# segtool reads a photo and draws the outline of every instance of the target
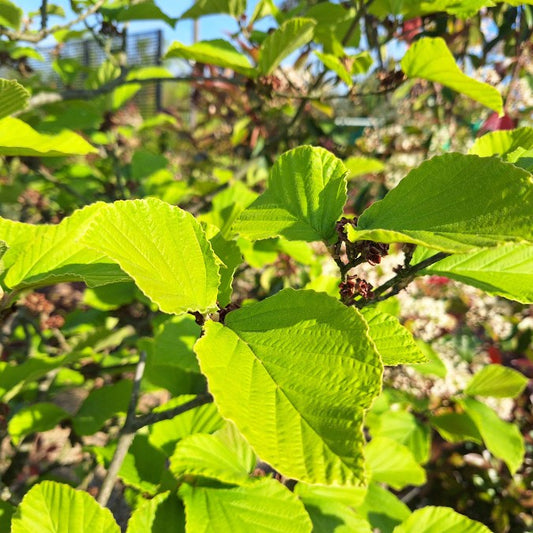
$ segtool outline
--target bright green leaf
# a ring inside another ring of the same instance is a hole
[[[150,434],[149,439],[151,443],[160,448],[169,456],[173,453],[177,442],[190,435],[205,433],[209,434],[221,428],[225,424],[213,403],[209,403],[189,410],[171,419],[158,422],[150,426]],[[161,405],[154,409],[155,413],[175,408],[193,399],[196,396],[188,395],[184,395],[172,399],[168,402]]]
[[[482,438],[473,420],[465,413],[445,413],[441,415],[430,417],[430,424],[436,429],[443,438],[450,442],[455,443],[466,441],[471,441],[482,445]]]
[[[533,244],[507,244],[468,254],[455,254],[435,263],[423,271],[425,274],[442,275],[479,288],[488,293],[500,296],[523,303],[533,303]]]
[[[196,0],[190,9],[181,15],[180,19],[197,19],[202,16],[214,14],[225,13],[237,18],[241,16],[246,11],[246,0]]]
[[[336,73],[339,77],[348,87],[352,87],[353,83],[352,79],[351,74],[341,60],[336,55],[323,53],[316,51],[314,52],[316,55],[324,65],[326,67]]]
[[[332,239],[335,234],[335,223],[341,215],[346,199],[346,184],[345,175],[346,171],[342,162],[325,149],[307,146],[303,146],[285,153],[274,163],[268,182],[268,189],[245,210],[241,213],[234,226],[235,230],[250,239],[257,240],[281,235],[290,240],[300,240],[311,241]]]
[[[88,492],[76,490],[67,485],[49,481],[44,481],[34,486],[27,492],[12,519],[11,533],[74,533],[120,533],[120,529],[109,510],[101,507]]]
[[[30,96],[29,92],[15,80],[0,79],[0,119],[8,116],[26,107]]]
[[[170,459],[170,471],[178,478],[185,475],[191,475],[215,479],[227,484],[247,484],[251,479],[250,475],[256,465],[256,457],[250,446],[230,422],[225,427],[212,434],[200,433],[186,437],[178,442],[174,453]]]
[[[19,443],[23,437],[32,433],[46,431],[52,429],[62,420],[70,416],[67,412],[54,404],[42,402],[25,407],[16,412],[9,421],[8,427],[8,431],[15,445]]]
[[[393,528],[398,524],[405,520],[411,513],[410,509],[396,496],[380,484],[372,481],[368,487],[365,499],[361,506],[358,506],[358,511],[361,515],[366,517],[373,527],[378,529],[382,533],[392,533]]]
[[[360,216],[357,229],[347,226],[350,240],[372,240],[380,242],[409,242],[452,253],[472,251],[477,248],[493,246],[506,241],[526,240],[533,241],[533,179],[529,173],[514,166],[495,159],[454,153],[432,158],[412,171],[382,200],[375,203]]]
[[[307,44],[313,37],[313,33],[316,23],[313,19],[299,18],[291,18],[283,23],[280,27],[266,37],[261,46],[258,68],[262,75],[270,75],[280,64],[284,59],[299,48]]]
[[[57,225],[33,225],[0,219],[0,235],[11,247],[6,256],[6,262],[10,267],[5,279],[6,286],[13,288],[40,287],[55,283],[70,281],[83,281],[92,287],[109,283],[129,280],[116,263],[111,260],[102,253],[91,250],[79,242],[79,237],[86,229],[93,217],[104,204],[97,203],[77,211]]]
[[[154,198],[143,200],[121,201],[105,205],[100,209],[82,240],[84,244],[105,254],[118,263],[123,270],[130,275],[144,294],[159,306],[162,311],[177,314],[193,311],[205,312],[215,308],[220,277],[216,258],[208,241],[198,222],[188,213]]]
[[[517,425],[503,421],[498,416],[490,407],[472,398],[466,398],[460,401],[467,415],[473,420],[479,431],[488,450],[496,457],[504,461],[508,467],[513,476],[524,461],[525,447],[523,438]]]
[[[479,522],[472,520],[448,507],[427,506],[413,512],[405,521],[394,529],[393,533],[492,533],[487,527]]]
[[[411,78],[420,78],[439,83],[465,95],[500,114],[503,114],[503,98],[496,88],[467,76],[461,71],[455,61],[443,38],[435,38],[423,37],[411,45],[401,62],[401,66],[406,75]]]
[[[496,364],[492,364],[484,367],[472,377],[464,391],[467,394],[472,396],[507,397],[513,398],[519,395],[525,388],[529,380],[521,373],[513,369]]]
[[[525,127],[512,130],[501,130],[490,132],[478,138],[468,152],[483,157],[487,157],[497,155],[505,159],[513,152],[520,148],[527,150],[533,148],[533,128],[529,127]]]
[[[185,502],[187,533],[217,533],[221,532],[244,533],[267,531],[274,533],[311,533],[312,525],[301,501],[282,484],[272,478],[264,478],[253,484],[234,488],[210,488],[183,484],[178,492]]]
[[[382,368],[381,363],[368,336],[366,323],[358,313],[323,293],[287,289],[261,302],[252,304],[227,314],[224,325],[213,322],[206,323],[205,334],[195,346],[202,371],[208,377],[209,388],[222,415],[234,422],[262,459],[286,476],[314,483],[359,485],[363,480],[362,435],[361,431],[364,412],[379,392]]]
[[[424,355],[428,360],[428,362],[414,365],[412,368],[422,375],[431,375],[443,378],[447,376],[447,368],[437,353],[430,344],[425,342],[420,339],[416,339],[416,344]]]
[[[423,363],[428,361],[427,357],[424,355],[416,343],[412,335],[399,321],[396,317],[372,308],[366,307],[361,312],[369,327],[369,334],[376,345],[377,350],[380,355],[384,365],[389,366],[403,364]]]
[[[177,58],[185,59],[231,69],[238,73],[251,78],[255,77],[256,73],[246,56],[233,47],[230,43],[222,39],[214,39],[216,40],[202,41],[189,45],[185,45],[175,41],[169,48],[165,56],[166,59]]]
[[[134,510],[128,522],[128,527],[126,533],[169,533],[170,526],[172,533],[185,533],[185,515],[183,506],[180,500],[173,494],[168,492],[164,492],[143,503]]]
[[[365,174],[381,172],[385,167],[381,161],[377,159],[364,157],[351,157],[343,161],[348,171],[347,179],[352,179]]]
[[[21,24],[22,19],[23,15],[23,11],[17,5],[12,2],[8,0],[0,0],[0,25],[8,27],[13,29],[18,30]]]
[[[13,117],[6,117],[0,120],[0,155],[17,156],[33,156],[44,157],[59,156],[84,155],[98,151],[79,135],[70,131],[63,131],[55,135],[40,134],[30,126],[20,120]]]
[[[370,430],[373,437],[384,437],[395,440],[409,449],[418,463],[423,464],[429,460],[430,446],[430,434],[428,426],[419,422],[414,415],[406,411],[394,411],[388,410],[377,417],[377,423],[371,426]]]
[[[120,22],[125,22],[139,20],[162,20],[173,28],[175,26],[177,19],[168,16],[157,6],[153,0],[145,0],[134,4],[127,3],[124,5],[117,8],[101,8],[99,11],[107,17]]]
[[[372,481],[386,483],[398,491],[408,485],[420,485],[426,482],[426,476],[425,471],[418,463],[412,453],[407,447],[392,439],[385,437],[379,436],[372,439],[365,448],[365,456],[370,473],[370,477]]]

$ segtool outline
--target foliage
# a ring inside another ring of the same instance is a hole
[[[533,12],[529,2],[450,1],[256,2],[252,9],[242,0],[198,0],[177,19],[149,0],[70,2],[76,18],[68,20],[61,8],[45,1],[38,12],[26,15],[10,0],[0,0],[0,60],[7,75],[0,83],[0,216],[0,410],[3,450],[0,528],[14,532],[162,531],[441,532],[521,532],[531,529],[531,378],[533,374],[533,232],[533,157],[531,43]],[[228,38],[168,45],[164,65],[129,66],[125,42],[128,20],[159,20],[169,25],[214,14],[232,16],[236,30]],[[85,66],[58,53],[48,80],[30,67],[40,56],[33,46],[52,35],[61,44],[87,34],[98,40],[105,58],[99,66]],[[147,84],[164,85],[166,112],[142,116],[135,100]]]

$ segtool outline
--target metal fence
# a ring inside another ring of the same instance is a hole
[[[127,55],[127,66],[148,66],[161,64],[163,41],[162,29],[146,32],[108,37],[103,35],[100,43],[96,38],[79,40],[72,40],[56,45],[37,49],[45,61],[40,61],[32,59],[28,61],[30,67],[42,76],[44,82],[54,88],[60,89],[65,87],[63,80],[55,71],[52,65],[57,59],[73,59],[83,67],[83,71],[100,66],[106,59],[106,45],[111,53],[122,51]],[[133,99],[144,116],[153,114],[162,109],[162,88],[161,83],[156,82],[144,85]],[[82,88],[88,76],[82,74],[74,78],[69,88]]]

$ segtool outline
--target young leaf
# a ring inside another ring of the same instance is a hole
[[[245,55],[240,52],[236,49],[228,42],[222,39],[216,39],[208,41],[201,41],[188,46],[178,42],[174,42],[169,48],[165,56],[166,59],[175,58],[181,58],[201,63],[204,63],[230,69],[246,77],[253,78],[256,76],[256,72]]]
[[[180,19],[197,19],[202,16],[214,14],[225,13],[237,18],[245,12],[246,8],[246,0],[196,0],[192,6],[185,12],[181,15]]]
[[[506,397],[513,398],[518,396],[525,388],[529,380],[522,374],[514,369],[495,364],[484,367],[474,375],[464,390],[465,394],[473,396],[484,396],[506,398]]]
[[[187,411],[171,419],[158,422],[150,426],[150,432],[149,439],[152,444],[160,448],[169,456],[173,453],[177,442],[190,435],[201,434],[205,433],[209,434],[223,427],[224,422],[213,403],[209,403]],[[188,395],[182,395],[163,404],[154,409],[154,413],[168,410],[181,405],[193,399],[196,396]]]
[[[133,279],[144,294],[159,306],[163,312],[178,314],[193,311],[205,312],[215,308],[220,277],[216,256],[198,222],[188,213],[154,198],[144,200],[120,201],[103,206],[93,220],[82,240],[85,245],[105,254],[119,264]]]
[[[12,519],[11,533],[67,533],[120,533],[120,529],[109,510],[101,507],[92,496],[85,492],[74,489],[67,485],[49,481],[44,481],[34,486],[27,492]]]
[[[430,424],[436,429],[443,438],[452,443],[459,443],[466,440],[482,444],[482,438],[473,420],[465,413],[445,413],[441,415],[430,417]]]
[[[411,45],[401,62],[402,71],[410,78],[420,78],[439,83],[467,96],[502,115],[503,111],[503,102],[501,94],[494,87],[466,76],[459,68],[454,59],[443,38],[435,38],[423,37]]]
[[[86,229],[92,218],[105,204],[96,203],[75,212],[57,225],[33,225],[0,219],[0,236],[6,240],[10,248],[6,256],[6,262],[11,266],[4,281],[8,287],[19,289],[30,287],[40,287],[55,283],[70,281],[83,281],[92,287],[115,282],[126,281],[130,279],[113,260],[102,253],[89,249],[79,242],[79,238]]]
[[[392,439],[407,447],[411,452],[418,463],[422,464],[428,461],[429,457],[431,440],[429,427],[425,424],[420,423],[412,414],[406,411],[394,411],[388,410],[377,417],[377,422],[370,427],[370,430],[373,438],[380,437],[384,437]]]
[[[23,14],[23,10],[18,7],[12,2],[8,0],[0,0],[0,25],[4,26],[18,30],[20,26],[22,20]]]
[[[350,73],[340,59],[336,56],[332,54],[328,54],[315,51],[315,54],[326,67],[336,73],[339,77],[348,87],[352,87],[353,81]]]
[[[451,253],[472,251],[477,248],[493,246],[506,241],[528,240],[533,242],[533,179],[529,173],[512,165],[495,159],[454,153],[435,157],[413,170],[382,200],[375,203],[359,217],[358,228],[348,227],[349,240],[372,240],[380,242],[408,242]]]
[[[376,345],[377,350],[380,355],[384,365],[389,366],[403,364],[424,363],[428,361],[427,357],[424,355],[416,343],[411,333],[393,316],[379,311],[373,308],[365,307],[361,312],[369,327],[369,335]]]
[[[346,199],[346,171],[342,162],[325,149],[311,146],[303,146],[285,153],[276,161],[269,177],[267,190],[246,209],[241,213],[234,226],[234,230],[253,240],[258,240],[281,235],[290,240],[300,240],[311,241],[332,239],[335,234],[335,223],[341,215]]]
[[[67,412],[54,404],[42,402],[25,407],[15,413],[8,423],[8,431],[15,445],[19,443],[23,437],[31,433],[46,431],[53,428],[62,420],[70,416]]]
[[[313,31],[316,23],[313,19],[299,18],[293,18],[286,21],[266,38],[261,45],[258,66],[259,72],[263,75],[270,75],[279,65],[284,59],[299,48],[307,44],[313,37]]]
[[[183,505],[179,499],[173,493],[165,492],[156,496],[140,505],[134,510],[128,522],[128,527],[125,533],[169,533],[169,528],[172,527],[172,533],[185,533],[185,514]]]
[[[512,130],[501,130],[490,132],[478,138],[468,152],[483,157],[487,157],[497,155],[505,159],[516,150],[520,148],[527,150],[533,148],[533,128],[529,127],[525,127]]]
[[[167,15],[157,6],[153,0],[144,0],[132,5],[124,4],[117,8],[102,8],[100,11],[106,16],[120,22],[125,22],[139,20],[161,20],[165,22],[173,28],[175,25],[178,19],[172,18]]]
[[[96,148],[92,146],[79,135],[70,131],[63,131],[55,135],[40,134],[30,126],[20,120],[13,117],[6,117],[0,120],[0,155],[17,156],[32,156],[45,157],[79,155],[84,155],[97,152]]]
[[[234,488],[211,488],[184,484],[180,487],[179,494],[184,499],[186,513],[187,533],[195,533],[199,531],[206,533],[228,532],[237,533],[249,533],[253,531],[268,531],[274,533],[311,533],[312,525],[301,501],[282,484],[272,478],[263,478],[253,484]]]
[[[481,523],[468,518],[447,507],[426,506],[413,512],[405,521],[394,529],[393,533],[441,533],[445,532],[470,533],[492,533],[489,529]]]
[[[189,436],[179,441],[170,460],[170,471],[178,478],[185,475],[191,475],[215,479],[224,483],[242,485],[249,483],[251,479],[250,474],[253,470],[256,462],[256,457],[250,446],[230,422],[225,427],[210,435],[201,433]]]
[[[508,467],[513,476],[524,461],[525,447],[523,438],[518,427],[514,424],[503,421],[498,416],[490,407],[472,398],[465,398],[459,402],[463,407],[466,413],[474,422],[481,435],[488,450],[496,457],[503,460]]]
[[[29,100],[30,94],[26,89],[15,80],[0,79],[0,120],[8,116],[15,112],[25,108]]]
[[[410,516],[411,512],[409,508],[396,496],[380,484],[372,481],[368,487],[365,499],[361,506],[358,506],[358,513],[367,518],[373,528],[377,528],[381,533],[391,533],[394,527]]]
[[[195,346],[202,370],[207,377],[210,389],[222,415],[234,422],[262,459],[287,476],[313,483],[358,485],[363,481],[362,434],[361,430],[364,412],[379,392],[382,368],[380,359],[367,335],[366,323],[358,313],[323,293],[287,289],[261,302],[250,305],[228,314],[224,325],[213,322],[206,323],[205,334]]]
[[[423,271],[423,274],[442,275],[479,288],[486,292],[523,303],[533,303],[533,244],[519,244],[511,243],[467,254],[455,254],[435,263]]]
[[[426,482],[426,476],[425,471],[418,463],[409,449],[395,440],[385,437],[380,436],[372,439],[365,448],[365,456],[370,473],[371,480],[377,482],[386,483],[398,491],[408,485],[420,485]]]

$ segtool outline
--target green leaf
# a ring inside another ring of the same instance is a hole
[[[261,45],[258,66],[259,72],[263,75],[270,75],[280,64],[284,59],[299,48],[307,44],[313,37],[314,28],[316,24],[314,20],[306,18],[291,18],[285,22],[265,39]]]
[[[352,79],[351,74],[341,60],[336,55],[323,53],[315,50],[315,54],[326,67],[336,73],[339,77],[348,87],[352,87],[353,83]]]
[[[97,150],[86,141],[79,135],[70,131],[63,131],[55,135],[40,134],[30,126],[20,120],[13,117],[6,117],[0,120],[0,155],[9,156],[32,156],[45,157],[58,156],[85,155],[91,153],[97,153]]]
[[[496,364],[492,364],[484,367],[472,377],[464,390],[465,394],[476,396],[484,396],[504,398],[514,398],[521,394],[529,380],[521,373],[513,369]]]
[[[163,312],[178,314],[193,311],[205,312],[215,308],[220,277],[216,257],[201,227],[191,214],[154,198],[144,200],[120,201],[103,206],[96,215],[82,240],[83,244],[105,254],[120,265],[123,270],[130,275],[144,294],[159,306]]]
[[[496,88],[467,76],[461,71],[455,62],[454,58],[443,39],[439,37],[435,38],[423,37],[411,45],[401,62],[402,69],[409,78],[420,78],[439,83],[467,96],[502,115],[503,111],[503,103],[502,96]]]
[[[228,423],[225,427],[212,434],[200,433],[186,437],[178,442],[174,453],[170,459],[170,471],[178,478],[187,475],[191,475],[215,479],[224,483],[241,485],[249,483],[251,479],[250,474],[256,465],[256,456],[248,443],[239,433],[233,424]]]
[[[313,523],[313,533],[371,533],[369,522],[355,512],[353,508],[358,508],[365,498],[366,488],[342,487],[318,485],[310,485],[300,482],[296,486],[294,491],[303,502],[308,513]]]
[[[175,25],[178,19],[172,18],[167,15],[157,6],[153,0],[145,0],[135,4],[125,3],[125,5],[115,8],[102,8],[98,11],[106,17],[119,22],[124,22],[138,20],[162,20],[173,28]]]
[[[470,519],[456,512],[452,509],[447,507],[426,506],[413,512],[405,521],[394,529],[393,533],[492,533],[489,529],[481,523]]]
[[[483,157],[487,157],[497,155],[505,159],[512,153],[520,148],[527,150],[533,148],[533,128],[529,127],[525,127],[512,130],[501,130],[490,132],[478,138],[468,152]]]
[[[472,251],[477,248],[493,246],[506,241],[526,240],[533,241],[533,179],[529,173],[514,166],[495,159],[454,153],[435,157],[413,170],[382,200],[375,203],[359,217],[358,228],[348,227],[349,240],[371,240],[381,242],[408,242],[451,253]]]
[[[417,462],[423,464],[429,460],[430,448],[430,432],[428,426],[419,422],[411,413],[404,411],[392,411],[388,410],[377,417],[377,422],[370,427],[372,437],[385,437],[393,440],[405,446],[410,450]]]
[[[359,485],[363,480],[362,425],[364,412],[379,393],[382,369],[381,363],[368,336],[366,323],[358,313],[323,293],[287,289],[261,302],[252,304],[226,315],[225,325],[209,321],[205,327],[205,334],[195,346],[203,373],[207,376],[209,388],[222,415],[234,422],[261,458],[286,476],[314,483]]]
[[[0,530],[6,532],[10,531],[11,518],[14,513],[16,509],[13,505],[6,501],[0,500]]]
[[[416,344],[424,355],[428,360],[428,363],[416,364],[413,368],[419,373],[423,375],[433,375],[441,378],[445,378],[447,374],[447,368],[437,353],[430,344],[425,342],[420,339],[416,339]]]
[[[427,362],[428,360],[416,343],[412,335],[399,321],[396,317],[380,311],[374,308],[365,307],[361,312],[369,327],[369,335],[376,345],[377,350],[380,355],[384,365],[392,365],[422,363]]]
[[[425,470],[418,464],[412,453],[407,447],[392,439],[380,436],[372,439],[365,448],[365,456],[370,473],[371,480],[377,482],[386,483],[396,490],[400,490],[408,485],[422,485],[426,480]]]
[[[13,3],[8,0],[0,0],[0,25],[8,27],[17,30],[20,28],[21,23],[23,15],[23,11]]]
[[[524,461],[525,447],[523,438],[518,427],[514,424],[503,421],[498,416],[490,407],[472,398],[465,398],[459,402],[463,407],[466,413],[474,422],[481,435],[488,450],[496,457],[504,461],[508,468],[513,476]]]
[[[89,249],[79,242],[79,238],[85,231],[93,217],[105,204],[97,203],[77,211],[57,225],[33,225],[0,219],[0,235],[11,247],[6,256],[6,262],[11,266],[4,281],[8,287],[19,289],[30,287],[39,287],[61,282],[74,281],[83,281],[92,287],[114,282],[126,281],[130,279],[115,262],[102,253]]]
[[[223,262],[220,266],[220,285],[218,291],[217,302],[220,307],[224,307],[231,302],[232,286],[234,274],[238,266],[244,261],[240,251],[239,247],[235,241],[225,239],[222,235],[222,233],[216,226],[208,225],[205,229],[206,235],[216,255]]]
[[[253,78],[256,76],[256,72],[245,55],[239,51],[228,42],[222,39],[213,39],[215,40],[201,41],[188,46],[178,42],[174,42],[169,48],[164,59],[180,58],[208,64],[230,69],[246,77]]]
[[[149,439],[151,443],[160,448],[169,456],[173,453],[176,445],[180,440],[190,435],[204,433],[210,434],[224,426],[224,422],[213,403],[209,403],[187,411],[171,419],[158,422],[150,426],[150,434]],[[168,402],[161,405],[154,409],[155,413],[171,409],[192,400],[195,396],[191,395],[184,395],[172,399]]]
[[[27,106],[30,94],[26,89],[15,80],[0,79],[0,119],[8,116],[15,112],[25,108]]]
[[[423,274],[442,275],[479,288],[488,293],[524,303],[533,303],[533,244],[506,244],[499,246],[481,250],[474,253],[452,255],[432,265],[423,271]]]
[[[266,531],[274,533],[311,533],[312,525],[301,501],[283,485],[273,478],[262,479],[251,485],[223,489],[223,488],[196,487],[186,484],[181,485],[179,493],[185,502],[187,533],[217,533],[222,532],[243,533]]]
[[[382,533],[392,533],[393,528],[410,516],[411,512],[409,508],[396,496],[376,482],[371,482],[368,487],[366,497],[362,505],[358,507],[358,511],[361,515],[366,517],[373,527],[378,529]]]
[[[245,210],[241,213],[234,226],[234,230],[253,240],[257,240],[281,235],[290,240],[314,241],[319,240],[331,240],[335,234],[335,223],[341,215],[346,199],[346,184],[345,175],[346,171],[342,162],[325,149],[308,146],[303,146],[285,153],[274,164],[269,177],[267,190]]]
[[[384,170],[385,166],[380,160],[372,158],[362,157],[350,157],[344,161],[344,163],[348,172],[347,179],[351,180],[352,179],[367,174],[380,172]]]
[[[91,435],[97,432],[109,418],[115,415],[126,413],[129,403],[132,385],[131,380],[121,380],[114,384],[95,389],[86,398],[77,413],[73,419],[73,430],[80,436],[87,435]]]
[[[190,8],[179,17],[182,19],[197,19],[202,16],[214,14],[225,13],[237,18],[241,16],[246,10],[246,0],[196,0],[191,8]]]
[[[143,503],[134,510],[128,522],[128,527],[125,533],[169,533],[170,526],[172,533],[185,533],[185,515],[183,506],[180,500],[173,494],[168,492],[164,492]]]
[[[173,317],[166,321],[157,333],[154,338],[153,352],[152,356],[154,361],[158,364],[163,365],[176,366],[190,372],[199,372],[199,368],[197,360],[192,348],[194,344],[200,335],[201,329],[192,316],[187,315],[177,317]]]
[[[109,510],[101,507],[88,493],[74,489],[67,485],[49,481],[45,481],[34,486],[27,492],[12,519],[11,533],[70,533],[120,533],[120,529]]]
[[[482,445],[482,438],[473,420],[466,413],[445,413],[441,415],[430,417],[430,424],[435,428],[444,439],[450,442],[455,443],[466,441],[471,441]]]
[[[46,431],[53,428],[62,420],[69,417],[69,414],[63,409],[51,403],[41,402],[25,407],[16,412],[9,421],[8,430],[14,444],[17,446],[23,437],[32,433]]]

